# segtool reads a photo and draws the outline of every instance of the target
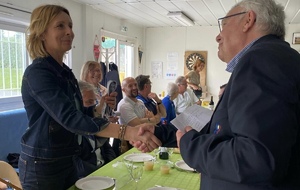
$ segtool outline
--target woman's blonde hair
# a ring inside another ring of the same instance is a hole
[[[101,71],[101,75],[100,80],[101,82],[103,78],[103,76],[100,63],[99,63],[95,61],[88,61],[82,66],[80,76],[80,80],[87,82],[87,80],[86,80],[89,70],[91,70],[95,68],[96,66],[100,66],[99,67]]]
[[[34,9],[31,15],[31,19],[29,27],[27,29],[27,42],[26,47],[28,51],[31,58],[34,59],[38,57],[45,57],[49,55],[44,46],[42,36],[46,30],[49,24],[56,16],[62,12],[64,12],[70,16],[69,11],[65,8],[61,6],[57,5],[43,5]]]

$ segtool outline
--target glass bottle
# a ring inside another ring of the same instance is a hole
[[[214,105],[213,96],[211,96],[211,99],[209,103],[209,109],[213,111],[214,109]]]

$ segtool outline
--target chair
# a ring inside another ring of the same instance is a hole
[[[4,161],[0,161],[0,178],[3,180],[0,180],[0,181],[4,182],[3,179],[8,180],[12,184],[11,187],[15,188],[17,190],[22,189],[21,183],[18,175],[15,170],[11,165]],[[17,187],[14,187],[15,186]]]

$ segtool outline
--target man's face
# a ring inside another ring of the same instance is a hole
[[[223,19],[221,22],[222,27],[222,31],[220,33],[216,38],[216,40],[219,44],[218,49],[219,49],[218,53],[218,57],[223,61],[227,63],[245,47],[245,41],[246,35],[243,31],[243,24],[246,18],[247,13],[243,14],[241,14]],[[225,16],[228,16],[243,12],[242,8],[237,7],[233,9]]]
[[[187,82],[185,78],[179,85],[178,83],[178,93],[181,94],[182,94],[186,91],[187,87]]]
[[[152,86],[152,82],[149,80],[146,84],[145,82],[144,90],[146,90],[146,92],[148,95],[151,91]]]
[[[86,91],[82,92],[83,103],[84,107],[88,107],[92,106],[96,104],[96,96],[94,91],[92,90],[88,90],[90,91]]]
[[[138,94],[138,92],[137,83],[135,79],[131,78],[130,79],[129,78],[123,88],[123,91],[127,97],[132,98],[136,98]]]

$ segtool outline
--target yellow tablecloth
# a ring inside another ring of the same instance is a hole
[[[144,171],[142,177],[138,183],[138,190],[146,190],[157,185],[168,187],[174,187],[179,189],[188,190],[198,190],[200,187],[200,174],[192,172],[180,170],[175,167],[170,170],[170,174],[166,174],[164,175],[160,173],[160,169],[159,164],[156,163],[153,171]],[[123,157],[129,154],[136,153],[141,153],[137,149],[133,148],[127,152],[99,169],[93,173],[88,176],[107,176],[116,179],[117,183],[117,189],[124,190],[130,190],[134,189],[135,182],[130,179],[130,175],[126,169],[123,165]],[[173,153],[170,157],[170,161],[174,163],[182,159],[180,154]],[[75,190],[77,189],[74,184],[69,190]],[[151,155],[155,156],[152,151]]]

